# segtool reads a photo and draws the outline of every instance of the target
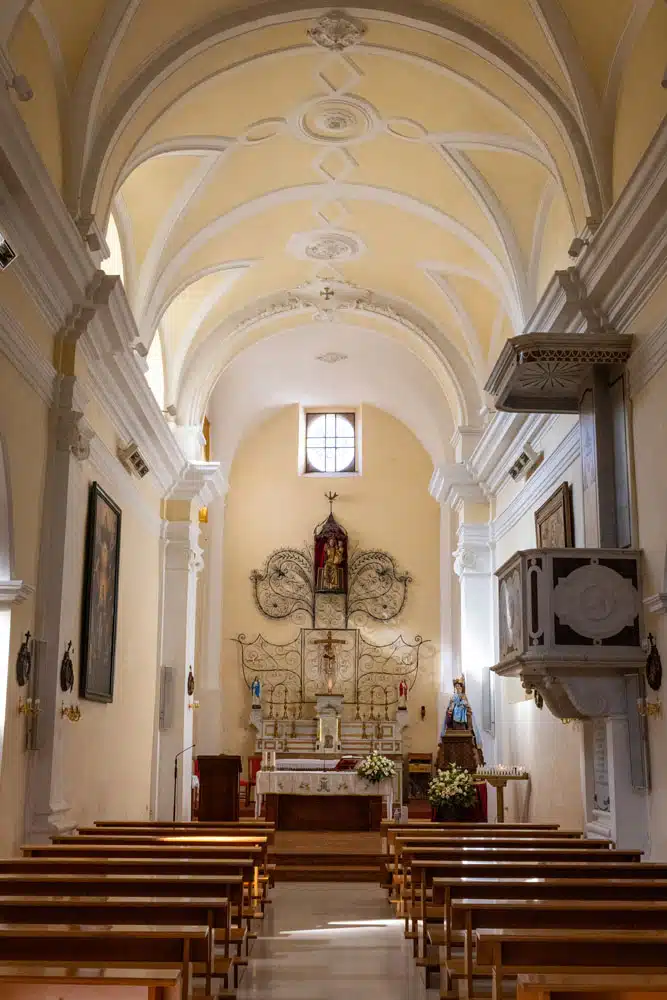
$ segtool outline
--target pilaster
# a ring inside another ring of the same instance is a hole
[[[197,753],[214,755],[224,751],[222,717],[223,698],[221,686],[222,629],[225,509],[225,496],[218,496],[208,507],[207,523],[201,525],[200,542],[204,551],[204,570],[200,583],[200,597],[202,605],[202,625],[199,664],[198,695],[200,704],[196,719]]]
[[[193,752],[189,749],[195,741],[195,704],[202,705],[207,699],[204,693],[211,688],[219,700],[219,678],[217,683],[196,664],[197,610],[200,593],[199,578],[204,566],[204,548],[200,543],[200,526],[197,517],[200,504],[214,505],[216,499],[225,489],[225,481],[218,462],[188,462],[178,482],[170,489],[164,504],[161,604],[160,671],[169,670],[171,698],[171,717],[157,727],[155,759],[156,814],[158,819],[171,819],[175,805],[177,818],[190,819],[191,797],[190,793]],[[209,604],[211,619],[220,623],[220,607]],[[195,679],[195,693],[188,694],[188,680],[191,668]],[[206,706],[204,712],[214,712]]]
[[[38,647],[34,696],[40,700],[41,711],[37,719],[34,743],[36,747],[28,760],[25,822],[27,839],[39,839],[72,827],[75,821],[64,793],[64,766],[61,728],[58,724],[57,713],[59,694],[59,661],[64,642],[64,627],[66,620],[66,560],[73,534],[78,529],[70,512],[77,509],[74,497],[76,486],[76,463],[87,459],[93,433],[83,417],[81,390],[74,375],[59,375],[51,411],[38,578],[35,630]]]

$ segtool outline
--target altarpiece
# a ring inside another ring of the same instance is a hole
[[[289,642],[277,643],[260,633],[253,640],[241,633],[237,638],[244,680],[251,693],[250,722],[257,732],[256,751],[276,751],[283,757],[300,757],[321,753],[366,754],[372,747],[393,756],[402,756],[402,732],[407,724],[407,696],[418,675],[422,637],[418,635],[411,641],[391,630],[406,604],[411,576],[399,569],[393,557],[385,551],[351,548],[346,531],[333,514],[333,504],[338,495],[329,493],[330,515],[314,529],[312,545],[300,549],[282,548],[270,554],[262,570],[252,571],[251,580],[256,607],[271,621],[288,620],[299,626],[297,634]],[[375,642],[370,637],[379,630],[385,642]]]

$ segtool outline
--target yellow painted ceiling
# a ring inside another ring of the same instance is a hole
[[[568,266],[567,245],[590,216],[601,218],[612,196],[611,176],[626,178],[659,119],[659,94],[645,93],[641,122],[617,127],[625,149],[611,149],[609,109],[603,106],[611,69],[619,82],[620,107],[641,90],[629,36],[654,53],[642,26],[651,6],[630,0],[454,0],[429,4],[374,0],[350,14],[327,5],[322,10],[358,35],[335,50],[308,33],[323,26],[303,1],[237,5],[231,0],[141,0],[125,5],[109,0],[42,0],[15,30],[9,51],[18,72],[39,83],[35,104],[16,105],[73,215],[94,212],[105,227],[112,211],[121,236],[128,291],[143,341],[148,345],[160,324],[172,402],[178,406],[181,375],[207,340],[232,335],[236,316],[251,340],[253,314],[264,316],[262,330],[294,321],[270,312],[270,305],[318,278],[393,302],[397,312],[414,310],[437,329],[477,384],[507,336],[520,332],[555,268]]]

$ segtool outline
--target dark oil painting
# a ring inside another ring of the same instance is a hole
[[[81,653],[80,696],[87,699],[111,703],[113,697],[119,578],[121,510],[97,483],[93,482],[90,487],[89,498],[83,594]]]

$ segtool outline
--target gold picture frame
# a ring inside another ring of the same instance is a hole
[[[572,489],[569,483],[565,480],[554,492],[542,506],[535,511],[536,544],[538,548],[567,548],[574,547],[574,523],[572,493]]]

